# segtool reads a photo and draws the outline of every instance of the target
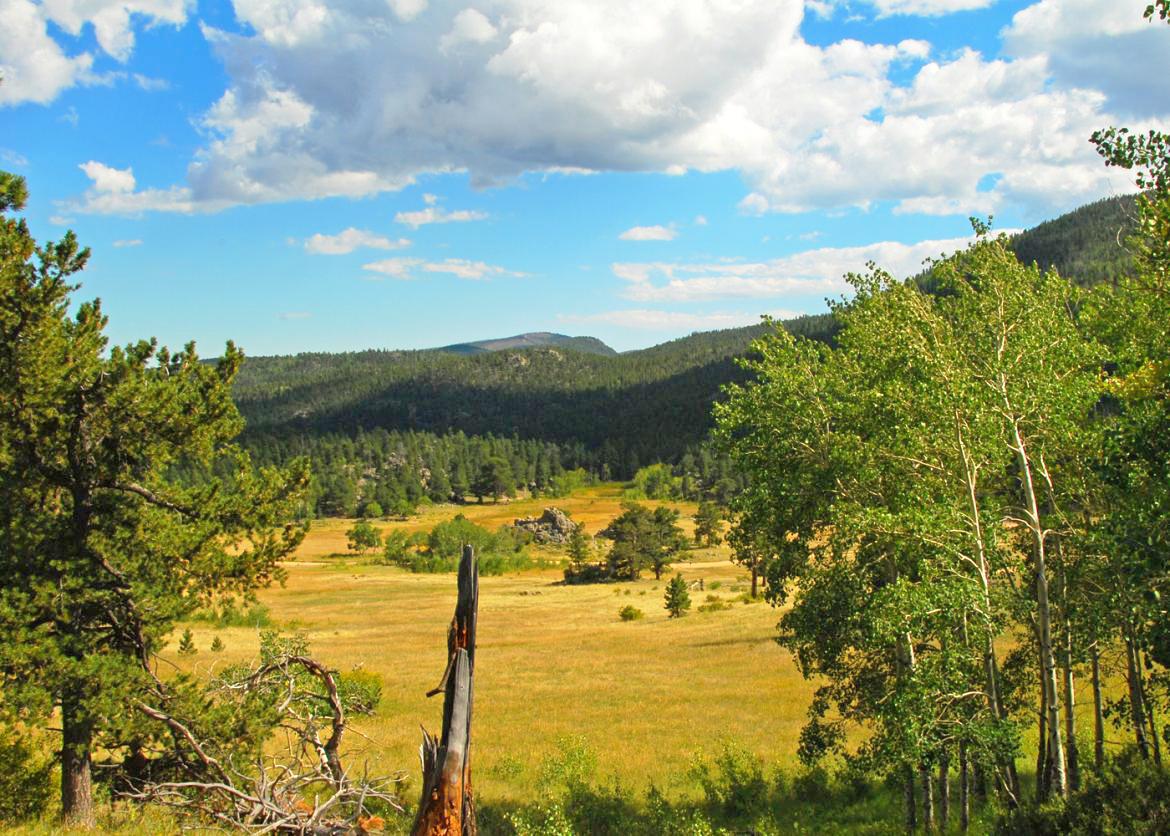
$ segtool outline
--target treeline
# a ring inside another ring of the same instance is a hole
[[[1170,306],[1170,138],[1106,131],[1093,138],[1109,163],[1139,170],[1135,255],[1134,276],[1086,290],[1055,272],[1021,264],[1009,243],[977,223],[978,243],[934,267],[931,288],[875,270],[851,279],[856,297],[834,308],[840,326],[835,349],[776,330],[757,343],[752,379],[716,408],[719,439],[751,482],[733,504],[737,514],[731,540],[743,560],[763,567],[772,601],[786,605],[779,636],[806,676],[820,681],[797,752],[806,765],[831,757],[902,785],[907,827],[945,828],[955,783],[964,829],[972,788],[985,779],[1012,815],[1004,826],[1022,832],[1058,832],[1062,821],[1106,776],[1106,716],[1126,731],[1138,758],[1161,766],[1170,698],[1170,371]],[[1036,726],[1035,790],[1028,793],[1017,767],[1026,725]],[[1078,722],[1078,701],[1090,701],[1091,731]],[[1031,804],[1077,798],[1064,810]],[[1107,681],[1125,683],[1115,696]]]
[[[312,475],[301,514],[308,517],[408,515],[424,504],[435,502],[468,502],[524,494],[562,497],[585,485],[618,478],[606,458],[606,449],[591,450],[582,443],[467,435],[459,431],[442,435],[424,432],[400,432],[381,428],[349,434],[256,433],[245,442],[253,461],[260,466],[277,465],[303,457],[309,461]],[[708,441],[686,448],[674,465],[652,464],[635,470],[631,490],[653,499],[712,499],[724,505],[744,484],[727,456],[718,453]],[[202,482],[206,475],[190,467],[175,474],[186,482]]]

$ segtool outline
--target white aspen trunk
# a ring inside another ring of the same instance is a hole
[[[1048,757],[1051,764],[1054,786],[1061,796],[1067,796],[1068,786],[1060,720],[1056,665],[1052,636],[1052,622],[1047,575],[1044,533],[1041,522],[1029,455],[1017,420],[1013,418],[1010,423],[1021,483],[1024,493],[1026,521],[1032,533],[1035,577],[1035,595],[1037,607],[1037,630],[1042,672],[1041,679],[1047,710]],[[1010,403],[1007,397],[1006,384],[1001,378],[1001,390],[1007,410],[1011,414]]]

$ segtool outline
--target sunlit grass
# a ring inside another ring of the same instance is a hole
[[[562,586],[558,569],[481,578],[474,734],[477,791],[488,801],[535,798],[536,767],[563,736],[582,736],[597,754],[600,774],[613,774],[634,788],[680,780],[697,750],[715,751],[724,739],[735,739],[770,763],[791,764],[812,687],[799,676],[789,655],[773,642],[778,614],[764,603],[737,604],[730,610],[669,619],[663,606],[664,580],[581,586]],[[423,697],[444,672],[447,630],[456,597],[455,575],[416,575],[344,554],[346,521],[330,520],[315,525],[288,567],[287,585],[260,593],[275,622],[305,631],[315,655],[342,672],[359,666],[382,676],[384,697],[376,717],[357,719],[350,739],[351,759],[368,760],[373,772],[407,771],[417,782],[419,725],[436,730],[440,723],[441,700]],[[406,522],[378,522],[379,527],[424,530],[457,513],[492,528],[556,504],[594,534],[620,512],[620,487],[609,485],[586,489],[569,498],[433,507]],[[259,640],[254,629],[191,624],[199,655],[173,661],[202,670],[255,657]],[[688,580],[720,581],[719,598],[734,599],[747,582],[742,569],[729,562],[730,551],[723,547],[692,552],[676,568]],[[628,603],[645,611],[645,619],[622,623],[617,612]],[[695,505],[677,504],[689,534]],[[215,634],[227,645],[221,654],[207,652]],[[541,549],[543,557],[560,558],[559,550]],[[707,595],[696,590],[692,595],[697,607]]]

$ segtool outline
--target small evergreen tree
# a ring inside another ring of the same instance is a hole
[[[705,541],[707,546],[716,546],[723,540],[720,535],[721,521],[718,506],[711,502],[701,502],[695,520],[694,541],[697,545]]]
[[[192,631],[187,627],[181,635],[178,647],[178,653],[185,656],[190,655],[195,655],[198,651],[194,644]]]
[[[217,653],[221,652],[226,648],[220,636],[216,635],[213,640],[212,644],[210,646],[210,651]]]
[[[571,534],[568,543],[568,556],[574,571],[579,573],[589,560],[593,550],[591,539],[583,530],[579,524]]]
[[[669,618],[679,618],[692,606],[686,583],[680,573],[676,575],[667,586],[665,594],[665,609],[669,610]]]
[[[384,508],[376,501],[370,501],[363,507],[362,516],[367,519],[376,519],[385,516]]]

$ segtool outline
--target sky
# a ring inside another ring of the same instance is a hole
[[[93,252],[76,298],[101,297],[115,344],[152,336],[173,347],[194,339],[207,356],[232,339],[250,355],[426,347],[533,331],[595,336],[624,351],[692,333],[825,310],[827,301],[849,291],[843,275],[873,262],[899,276],[967,243],[971,216],[993,216],[997,230],[1025,229],[1090,201],[1134,190],[1128,173],[1104,167],[1087,138],[1107,124],[1166,130],[1170,124],[1170,26],[1142,20],[1143,0],[340,0],[0,0],[0,167],[26,177],[32,194],[25,214],[38,239],[55,239],[71,228]]]

